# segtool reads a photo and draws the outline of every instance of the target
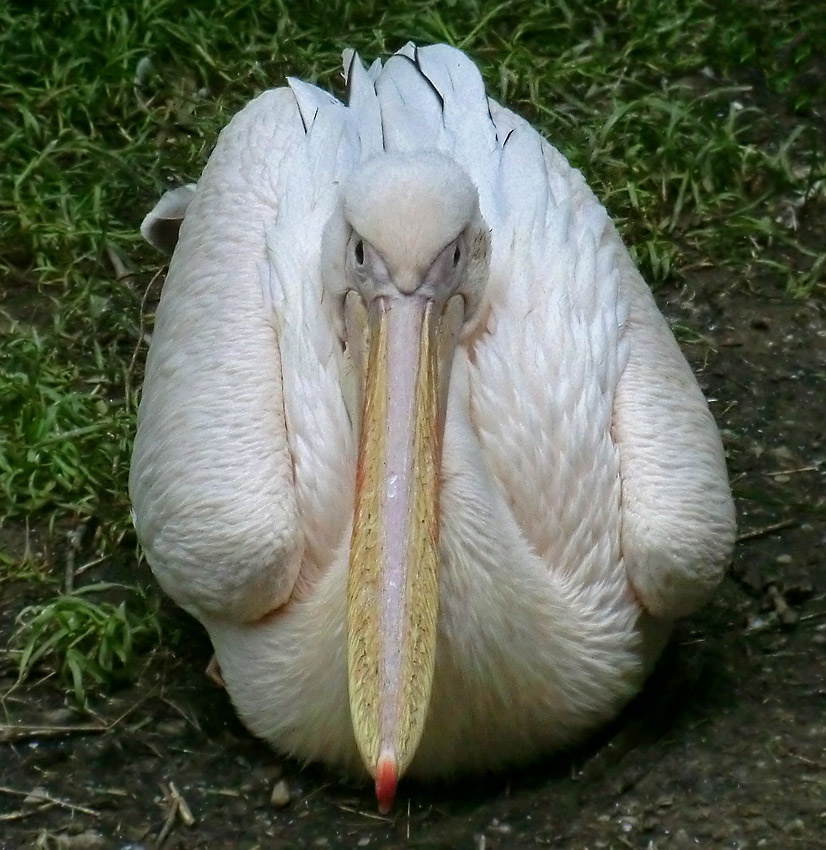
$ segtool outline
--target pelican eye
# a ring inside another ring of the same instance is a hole
[[[363,265],[365,257],[364,254],[364,245],[362,240],[358,240],[355,245],[354,250],[354,254],[356,262],[359,266]]]

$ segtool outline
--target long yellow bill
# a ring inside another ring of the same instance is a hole
[[[426,719],[433,676],[437,631],[439,543],[439,469],[448,374],[438,374],[453,357],[457,309],[445,309],[419,295],[400,295],[375,298],[368,311],[370,337],[362,416],[348,590],[348,665],[350,706],[356,741],[367,769],[375,779],[380,810],[389,810],[398,780],[413,759]]]

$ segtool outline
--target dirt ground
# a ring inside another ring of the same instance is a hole
[[[682,625],[646,690],[611,728],[583,749],[510,774],[434,788],[404,783],[391,816],[378,816],[370,787],[355,786],[337,775],[280,758],[240,727],[224,693],[203,676],[210,649],[201,628],[166,602],[162,611],[167,632],[181,631],[175,646],[154,653],[136,684],[97,702],[91,715],[74,712],[53,680],[13,688],[16,672],[7,660],[0,673],[0,849],[38,848],[67,850],[229,850],[277,847],[464,848],[479,850],[543,846],[579,850],[603,848],[826,848],[826,420],[823,397],[826,356],[826,310],[819,300],[794,300],[761,284],[758,296],[712,272],[697,272],[678,290],[659,292],[660,304],[670,320],[700,332],[702,340],[684,345],[724,433],[742,533],[731,572],[712,605]],[[0,636],[7,639],[15,616],[37,588],[2,585]]]

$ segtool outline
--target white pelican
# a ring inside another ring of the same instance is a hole
[[[487,98],[477,67],[456,48],[408,46],[366,70],[352,50],[345,53],[348,103],[298,80],[258,96],[225,127],[195,190],[181,189],[147,217],[142,230],[154,241],[163,221],[185,215],[161,300],[147,363],[130,482],[137,534],[163,590],[207,627],[230,698],[247,726],[281,751],[372,775],[382,810],[387,810],[401,774],[429,777],[502,768],[577,741],[613,715],[638,690],[666,640],[672,622],[703,604],[717,585],[733,545],[734,517],[720,437],[698,385],[613,225],[577,170],[521,118]]]

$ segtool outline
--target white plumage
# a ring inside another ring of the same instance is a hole
[[[607,720],[638,690],[668,635],[671,621],[702,605],[718,583],[733,544],[734,516],[719,435],[695,379],[605,211],[576,170],[525,121],[487,98],[477,68],[455,48],[410,46],[366,71],[354,53],[345,54],[349,105],[299,80],[255,98],[222,132],[186,212],[159,309],[146,371],[130,484],[138,534],[161,587],[207,627],[235,709],[253,732],[297,757],[362,770],[348,705],[347,588],[363,389],[359,334],[349,328],[346,304],[350,240],[362,236],[375,268],[427,269],[437,250],[458,237],[467,289],[461,336],[452,358],[439,483],[439,609],[432,694],[424,730],[408,772],[424,777],[499,767],[569,744]],[[468,177],[478,196],[477,214],[458,207]],[[479,212],[485,225],[467,246],[462,242]],[[468,229],[439,238],[439,230],[455,220]]]

